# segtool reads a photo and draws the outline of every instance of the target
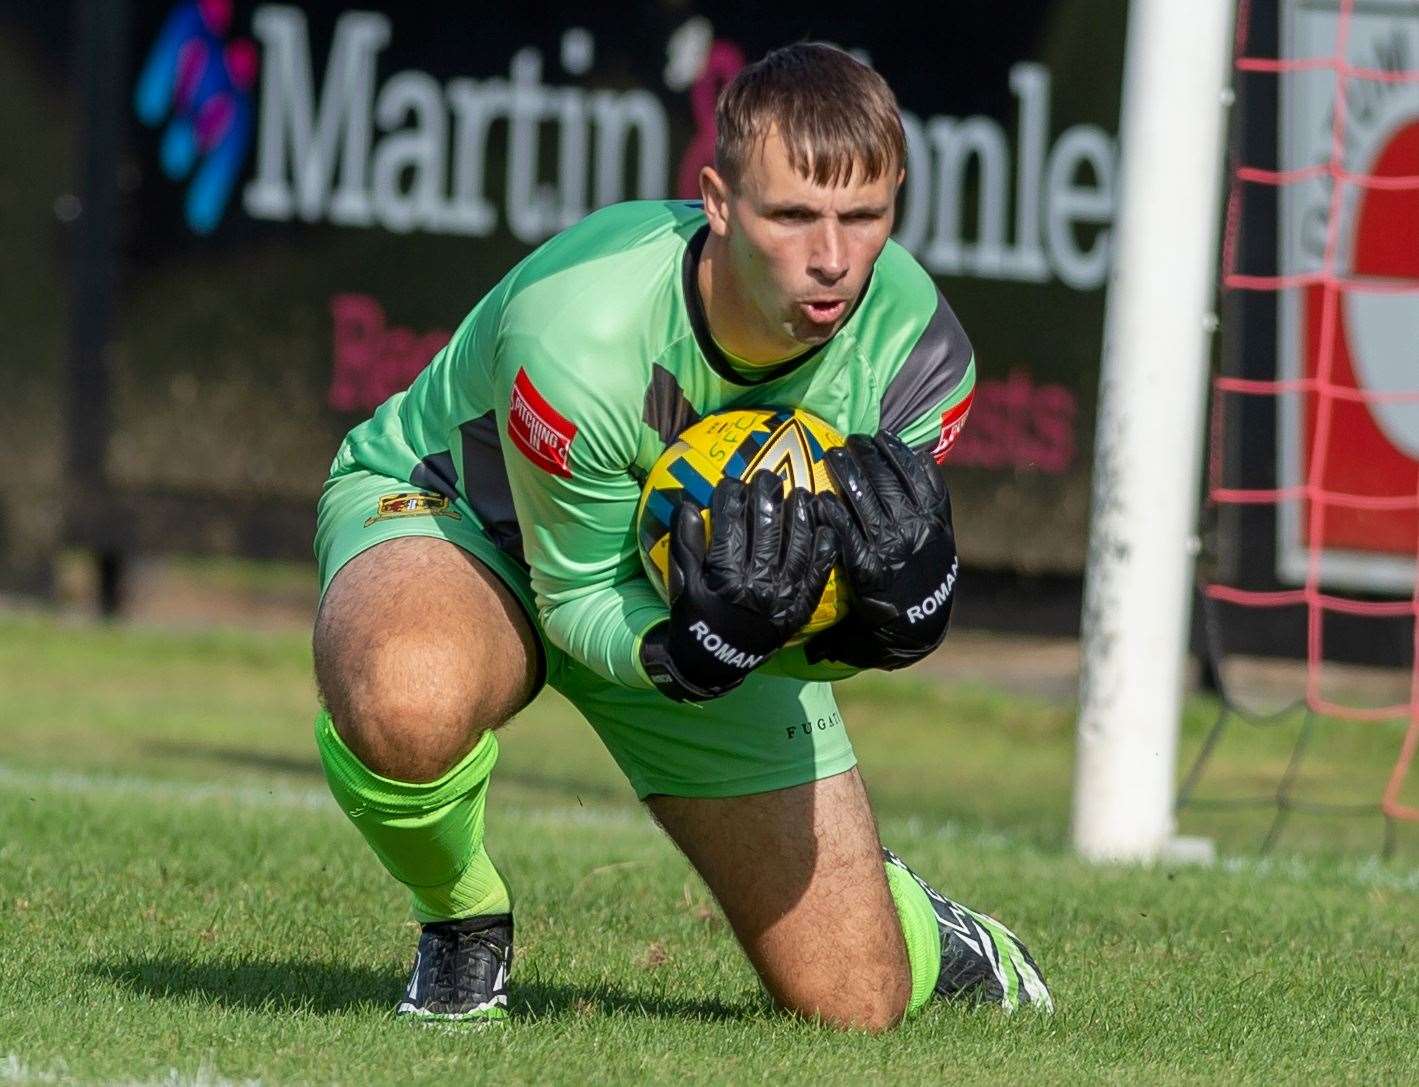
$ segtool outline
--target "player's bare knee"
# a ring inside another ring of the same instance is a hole
[[[353,699],[344,711],[332,708],[331,717],[337,732],[358,758],[374,773],[400,781],[421,782],[437,780],[455,766],[473,747],[490,725],[481,724],[471,713],[455,713],[449,706],[412,699],[406,702],[395,698]]]
[[[412,742],[403,742],[395,732],[363,732],[348,736],[341,732],[343,739],[365,766],[377,774],[398,781],[414,783],[435,782],[452,770],[474,746],[485,730],[474,729],[459,733],[457,742],[450,733],[434,739],[424,735],[414,736]]]
[[[356,556],[336,575],[324,597],[316,620],[313,643],[317,687],[340,736],[374,772],[405,781],[435,780],[457,763],[487,730],[500,726],[531,697],[536,669],[536,645],[520,611],[492,575],[461,550],[444,540],[412,537],[386,541]]]
[[[895,984],[896,979],[886,979],[881,988],[863,987],[861,991],[847,995],[836,1010],[832,1025],[842,1028],[880,1032],[895,1028],[904,1018],[910,998],[910,982],[908,978],[903,985]]]
[[[457,764],[487,730],[502,724],[507,714],[479,683],[477,671],[456,648],[419,632],[393,633],[361,647],[346,647],[339,668],[317,665],[323,696],[337,732],[360,760],[376,773],[403,781],[433,781]]]
[[[892,1029],[904,1019],[911,991],[909,979],[903,984],[897,984],[895,979],[885,979],[881,986],[874,988],[871,984],[819,994],[796,994],[788,999],[778,999],[779,1006],[792,1014],[815,1020],[828,1027],[844,1030],[857,1030],[877,1033]]]
[[[890,1029],[901,1023],[907,1012],[910,1002],[912,987],[910,970],[900,976],[890,979],[885,986],[878,991],[870,1002],[870,1013],[866,1020],[866,1029],[877,1031]]]
[[[854,1014],[832,1025],[840,1029],[865,1031],[871,1033],[882,1033],[896,1028],[903,1020],[906,1008],[905,1002],[874,1002],[867,1006],[859,1007]]]

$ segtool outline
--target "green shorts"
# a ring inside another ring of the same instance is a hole
[[[857,763],[829,684],[754,673],[736,691],[701,705],[677,704],[654,691],[627,688],[600,677],[552,644],[541,627],[527,569],[515,558],[499,549],[463,497],[451,501],[388,477],[357,469],[335,473],[326,483],[318,508],[315,544],[322,594],[345,563],[371,546],[397,537],[424,536],[449,540],[475,557],[499,578],[521,604],[542,646],[541,679],[563,694],[591,724],[640,797],[657,794],[697,797],[737,796],[774,790],[834,776]]]

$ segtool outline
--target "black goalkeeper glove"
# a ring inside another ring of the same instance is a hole
[[[827,660],[861,668],[896,669],[910,665],[936,649],[947,632],[958,572],[958,565],[949,494],[937,468],[928,456],[915,454],[895,436],[884,431],[871,439],[859,434],[849,437],[845,446],[827,451],[825,457],[843,497],[824,492],[816,497],[818,519],[834,528],[841,552],[841,564],[853,597],[848,617],[806,642],[805,654],[809,664]]]
[[[641,660],[646,672],[659,691],[675,701],[704,701],[729,692],[800,629],[815,610],[837,555],[833,530],[814,523],[811,494],[796,488],[785,501],[781,477],[762,469],[747,486],[732,477],[720,480],[712,495],[708,550],[699,506],[683,499],[672,521],[669,569],[670,620],[652,629],[642,641]]]

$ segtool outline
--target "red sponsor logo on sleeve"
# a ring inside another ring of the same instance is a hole
[[[955,445],[965,426],[970,410],[975,390],[973,389],[963,400],[943,413],[939,439],[932,451],[932,456],[938,464],[943,463]]]
[[[570,478],[569,455],[570,445],[577,432],[576,425],[553,408],[535,388],[524,369],[520,369],[514,381],[507,422],[507,433],[516,446],[534,465],[554,475]]]

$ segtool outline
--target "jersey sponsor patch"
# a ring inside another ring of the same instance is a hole
[[[376,513],[365,520],[364,528],[381,521],[394,518],[418,516],[445,517],[461,521],[461,514],[449,508],[449,499],[441,495],[425,492],[402,492],[383,496],[378,501]]]
[[[570,445],[577,432],[577,426],[553,408],[536,389],[524,369],[519,369],[513,385],[507,424],[507,433],[517,447],[534,465],[554,475],[570,479],[569,455]]]
[[[974,388],[960,402],[943,413],[940,434],[937,444],[932,450],[932,455],[937,464],[942,464],[952,450],[965,426],[974,395]]]

